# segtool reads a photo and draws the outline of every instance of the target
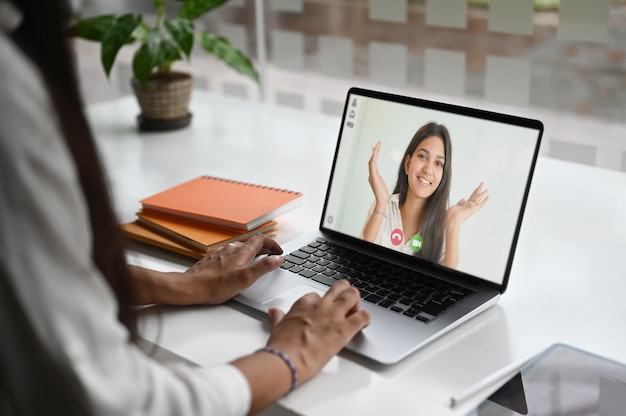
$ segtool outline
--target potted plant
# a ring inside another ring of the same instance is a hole
[[[128,14],[118,15],[101,15],[76,21],[69,30],[69,35],[101,43],[101,63],[108,78],[119,50],[127,44],[138,44],[132,63],[133,78],[131,82],[141,110],[138,120],[140,129],[149,130],[168,130],[187,126],[192,118],[188,110],[192,86],[192,74],[172,70],[172,64],[177,61],[189,60],[194,43],[198,42],[204,50],[213,55],[235,70],[258,83],[259,77],[250,59],[243,53],[232,46],[226,38],[206,31],[195,31],[194,21],[230,0],[175,0],[179,4],[177,16],[173,18],[168,16],[164,0],[152,0],[156,14],[156,23],[152,26],[148,25],[141,15]]]

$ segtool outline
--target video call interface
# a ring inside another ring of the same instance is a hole
[[[420,106],[412,105],[353,94],[349,95],[323,223],[325,228],[353,237],[363,239],[412,256],[426,255],[428,243],[437,255],[427,260],[497,284],[503,284],[512,246],[517,232],[519,217],[541,133],[538,129]],[[430,220],[422,219],[416,233],[404,230],[402,224],[408,222],[388,205],[384,212],[373,213],[376,197],[370,181],[370,160],[377,145],[378,151],[375,166],[387,189],[387,196],[393,200],[395,187],[403,172],[407,177],[407,202],[414,195],[424,201],[437,195],[446,200],[445,207],[430,215]],[[453,213],[461,224],[458,235],[448,236],[440,228]],[[425,127],[444,126],[449,136],[450,147],[447,152],[441,138],[429,136],[429,129]],[[409,167],[413,170],[406,171],[407,149],[412,140],[417,141],[416,154],[411,154]],[[380,225],[373,230],[365,228],[372,215],[380,215]],[[444,193],[443,168],[448,165],[449,193]],[[486,203],[476,210],[474,201],[482,201],[488,196]],[[458,259],[453,265],[447,264],[455,252]],[[428,138],[415,137],[420,129]],[[431,236],[443,233],[443,242]],[[478,189],[481,193],[480,198],[472,194]],[[458,241],[456,247],[449,241]],[[427,227],[427,223],[440,225]]]

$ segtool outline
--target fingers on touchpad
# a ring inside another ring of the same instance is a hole
[[[295,302],[303,296],[310,293],[317,293],[321,296],[323,296],[325,292],[321,290],[315,288],[304,284],[300,284],[263,303],[267,308],[278,308],[286,312],[290,309]]]

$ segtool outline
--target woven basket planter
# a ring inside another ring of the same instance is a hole
[[[138,118],[139,126],[141,130],[170,130],[188,126],[191,120],[191,115],[188,110],[192,88],[192,75],[185,73],[172,72],[167,74],[154,74],[149,78],[147,88],[142,86],[136,79],[132,79],[131,83],[141,109],[141,113]]]

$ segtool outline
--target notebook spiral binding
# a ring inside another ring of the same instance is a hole
[[[241,185],[259,188],[275,190],[276,191],[283,192],[296,195],[301,193],[301,192],[280,188],[265,185],[261,185],[248,182],[241,181],[213,176],[209,175],[202,175],[203,178],[208,179],[221,181],[239,184]]]

